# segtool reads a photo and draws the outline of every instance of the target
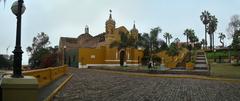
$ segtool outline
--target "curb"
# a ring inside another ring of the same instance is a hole
[[[123,75],[134,76],[138,76],[149,77],[153,77],[168,78],[185,78],[192,79],[207,80],[213,80],[218,81],[233,82],[240,83],[240,79],[231,79],[223,78],[209,77],[205,76],[193,75],[179,75],[175,74],[177,75],[173,74],[155,74],[139,73],[134,73],[130,72],[132,73],[117,71],[101,70],[94,69],[92,70],[99,71],[108,73],[117,74]]]
[[[63,80],[65,81],[61,83],[46,99],[43,100],[46,101],[51,101],[54,96],[61,90],[68,81],[72,78],[73,74],[69,74],[71,75],[65,80]]]

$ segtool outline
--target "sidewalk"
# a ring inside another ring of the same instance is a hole
[[[56,91],[62,87],[60,86],[63,86],[66,80],[70,79],[72,75],[70,74],[66,74],[61,77],[55,80],[48,85],[44,87],[39,89],[38,100],[39,101],[46,101],[47,99],[52,97],[53,93],[57,93]]]

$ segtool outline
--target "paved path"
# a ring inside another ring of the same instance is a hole
[[[54,101],[239,101],[240,97],[240,84],[238,83],[223,82],[223,81],[193,79],[175,78],[164,78],[154,77],[132,76],[126,75],[116,74],[88,69],[69,69],[74,74],[72,79],[70,80],[54,99]]]
[[[44,87],[39,89],[38,97],[38,101],[42,101],[46,99],[56,88],[62,84],[62,81],[63,83],[65,79],[66,80],[69,76],[70,75],[66,74],[64,75],[50,83],[50,84]]]

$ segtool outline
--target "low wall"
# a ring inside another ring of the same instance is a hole
[[[55,67],[51,67],[43,69],[40,69],[28,71],[24,71],[23,74],[29,76],[33,76],[37,78],[38,82],[38,84],[39,88],[43,87],[47,85],[53,81],[54,80],[60,77],[65,74],[66,74],[67,70],[67,66],[65,65],[63,66]]]

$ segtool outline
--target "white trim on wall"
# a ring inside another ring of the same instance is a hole
[[[79,68],[88,68],[90,66],[120,66],[120,64],[91,64],[81,65],[81,63],[79,63]],[[130,66],[139,66],[139,64],[125,64],[123,65]]]
[[[121,60],[105,60],[103,61],[112,62],[119,62]],[[138,62],[138,60],[127,60],[127,62]]]
[[[138,62],[138,60],[127,60],[127,62]]]
[[[121,60],[105,60],[103,61],[112,62],[117,62]]]

